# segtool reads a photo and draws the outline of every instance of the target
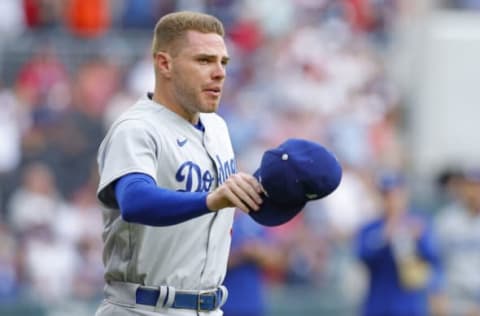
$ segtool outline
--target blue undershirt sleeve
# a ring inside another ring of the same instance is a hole
[[[188,220],[212,212],[207,208],[206,199],[208,192],[179,192],[158,187],[153,178],[148,175],[141,173],[130,173],[119,178],[114,184],[114,188],[115,196],[119,205],[122,217],[126,222],[137,223],[152,226],[163,226],[174,225]]]

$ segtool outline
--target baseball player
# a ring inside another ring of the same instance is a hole
[[[357,257],[364,265],[368,274],[368,283],[360,314],[364,316],[420,316],[429,315],[429,304],[431,299],[436,300],[443,276],[436,237],[427,218],[419,214],[411,205],[408,183],[401,173],[395,171],[383,173],[379,178],[377,185],[380,201],[381,210],[379,217],[364,224],[358,231],[354,241],[355,252]]]
[[[100,180],[97,195],[104,207],[104,231],[105,299],[97,311],[96,316],[115,315],[223,315],[220,308],[227,298],[227,291],[223,285],[229,251],[234,207],[247,212],[258,210],[262,202],[260,184],[253,176],[237,172],[234,154],[225,122],[216,114],[226,74],[225,68],[229,58],[223,37],[224,31],[222,23],[213,16],[191,12],[175,12],[162,17],[155,27],[152,48],[155,76],[154,92],[145,95],[114,122],[99,148],[98,157]]]
[[[477,270],[480,262],[480,169],[468,169],[454,175],[449,189],[455,192],[450,202],[442,207],[438,212],[434,222],[439,238],[440,251],[445,273],[444,298],[443,315],[466,316],[480,316],[480,275]]]

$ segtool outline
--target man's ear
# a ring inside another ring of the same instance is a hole
[[[172,67],[171,60],[172,60],[169,54],[165,52],[156,52],[154,55],[154,61],[155,67],[160,75],[165,76],[163,77],[170,78],[171,76],[171,65]]]

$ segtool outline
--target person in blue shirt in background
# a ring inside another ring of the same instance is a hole
[[[226,304],[222,307],[225,316],[263,316],[267,314],[266,295],[265,288],[266,272],[273,273],[277,272],[281,273],[285,267],[286,257],[285,253],[282,248],[275,244],[275,239],[269,231],[268,227],[260,225],[254,221],[247,214],[240,212],[236,212],[233,227],[231,249],[226,276],[224,284],[229,290],[229,294]]]
[[[408,189],[403,175],[397,172],[388,172],[379,177],[378,186],[382,211],[379,218],[368,223],[361,227],[355,239],[356,255],[363,263],[367,269],[369,281],[365,298],[363,302],[361,316],[417,316],[438,315],[441,304],[436,298],[442,286],[442,271],[437,242],[428,219],[414,212],[411,207]]]

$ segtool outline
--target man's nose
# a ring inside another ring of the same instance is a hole
[[[212,77],[215,79],[220,80],[225,78],[226,74],[226,70],[225,65],[224,65],[221,63],[216,63],[212,72]]]

